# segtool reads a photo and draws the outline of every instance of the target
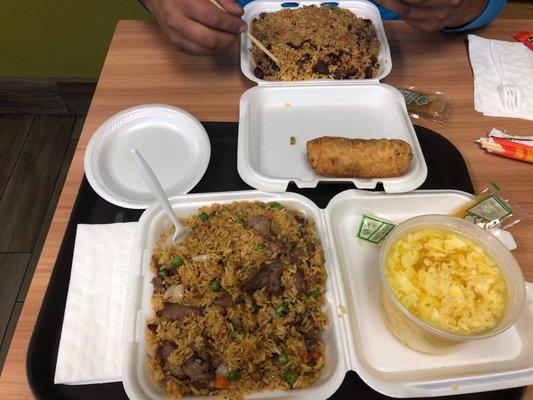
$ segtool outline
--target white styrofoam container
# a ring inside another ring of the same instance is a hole
[[[381,78],[387,76],[392,67],[389,47],[378,9],[371,2],[360,0],[338,1],[340,7],[347,8],[359,16],[371,19],[376,28],[381,45],[379,60],[381,67],[379,76],[372,79],[350,80],[338,80],[328,79],[288,82],[260,80],[253,75],[254,63],[250,50],[251,42],[244,34],[241,40],[241,68],[244,75],[259,85],[244,92],[240,100],[238,155],[238,171],[243,180],[256,189],[277,192],[285,191],[291,180],[300,188],[316,187],[319,182],[352,182],[357,188],[371,189],[381,182],[385,191],[391,193],[406,192],[418,188],[424,181],[427,175],[427,167],[414,129],[408,115],[403,96],[397,89],[379,82]],[[308,164],[306,154],[306,142],[321,136],[337,136],[368,139],[402,139],[411,145],[413,155],[411,168],[401,177],[377,179],[328,178],[317,175]],[[251,3],[245,7],[244,19],[249,22],[262,12],[274,12],[283,8],[282,3],[270,0],[259,0]],[[321,5],[320,1],[299,1],[299,5]],[[296,137],[296,145],[290,145],[290,137]]]
[[[199,194],[180,196],[170,200],[174,210],[179,217],[197,213],[197,208],[214,203],[226,203],[236,201],[278,201],[290,207],[301,211],[316,222],[318,237],[324,247],[327,273],[325,312],[330,322],[322,337],[327,347],[326,362],[319,381],[305,389],[290,391],[265,391],[245,396],[252,399],[326,399],[337,390],[348,370],[355,370],[367,384],[379,392],[396,397],[436,396],[484,391],[533,384],[533,284],[528,282],[526,304],[517,322],[507,331],[495,337],[468,343],[453,354],[433,356],[416,352],[404,346],[388,330],[381,319],[380,302],[379,250],[372,246],[359,244],[354,237],[362,212],[370,210],[388,215],[396,220],[402,220],[418,215],[434,213],[449,213],[472,196],[456,191],[420,191],[404,194],[392,194],[347,190],[334,197],[325,210],[320,209],[309,199],[294,193],[270,193],[251,191]],[[154,205],[145,211],[140,220],[130,270],[123,343],[124,348],[123,381],[125,389],[130,399],[167,400],[164,389],[153,381],[146,362],[145,336],[145,323],[153,314],[150,302],[153,275],[149,267],[152,251],[157,239],[170,225],[161,208]]]
[[[368,1],[362,0],[339,0],[332,3],[338,3],[339,7],[348,9],[360,17],[370,19],[376,29],[381,46],[377,61],[380,65],[380,73],[372,79],[368,79],[356,80],[360,82],[367,82],[371,81],[376,82],[387,76],[391,72],[392,64],[390,50],[383,24],[379,11],[375,5]],[[244,9],[243,20],[250,24],[253,19],[259,16],[260,13],[265,12],[270,13],[278,11],[284,8],[283,4],[298,4],[298,6],[331,4],[331,1],[306,1],[287,2],[271,0],[256,0],[247,4]],[[253,72],[256,66],[250,51],[252,44],[251,40],[244,34],[241,37],[240,51],[241,63],[241,69],[244,75],[249,79],[259,84],[281,84],[281,82],[276,82],[263,80],[256,77]],[[293,85],[318,84],[330,84],[333,82],[345,84],[355,80],[348,80],[334,81],[330,79],[316,80],[299,81],[289,82]]]

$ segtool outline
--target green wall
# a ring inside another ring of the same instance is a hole
[[[151,17],[135,0],[0,0],[0,77],[38,77],[95,78],[99,75],[117,21],[121,19],[146,19]]]

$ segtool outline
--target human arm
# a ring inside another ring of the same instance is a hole
[[[144,0],[143,4],[155,17],[162,31],[179,50],[196,55],[208,55],[231,45],[238,40],[239,34],[246,29],[246,25],[241,18],[243,11],[241,7],[236,4],[234,0],[217,0],[227,12],[222,11],[208,0]]]
[[[418,29],[429,32],[438,30],[449,31],[459,31],[475,29],[488,23],[497,16],[505,4],[507,0],[376,0],[377,3],[398,14],[410,25]]]

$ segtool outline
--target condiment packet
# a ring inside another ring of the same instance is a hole
[[[448,124],[452,118],[453,112],[453,105],[447,96],[441,92],[422,91],[410,86],[407,87],[399,88],[398,89],[404,97],[408,112],[411,117],[426,119],[439,123]]]
[[[358,230],[356,235],[359,240],[370,243],[374,245],[380,245],[385,240],[396,224],[385,217],[375,213],[363,212]]]
[[[527,214],[521,207],[504,192],[500,188],[496,183],[492,183],[486,188],[485,188],[471,200],[452,213],[453,216],[472,222],[485,229],[489,229],[497,227],[501,229],[507,228],[515,224],[524,219]]]
[[[523,31],[519,31],[521,32],[516,32],[511,35],[514,39],[522,43],[531,50],[533,50],[533,32]]]

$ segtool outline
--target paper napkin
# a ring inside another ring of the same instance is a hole
[[[122,374],[122,336],[129,261],[137,223],[117,223],[102,225],[78,225],[76,237],[69,288],[58,353],[54,383],[71,384],[79,384],[102,383],[120,381]]]
[[[474,94],[475,110],[487,116],[519,118],[533,120],[533,72],[533,52],[526,47],[522,43],[493,40],[502,61],[504,75],[507,81],[520,87],[521,93],[521,104],[519,113],[507,112],[503,107],[497,89],[500,83],[495,67],[492,61],[490,50],[490,40],[474,35],[468,35],[470,60],[474,75]]]

